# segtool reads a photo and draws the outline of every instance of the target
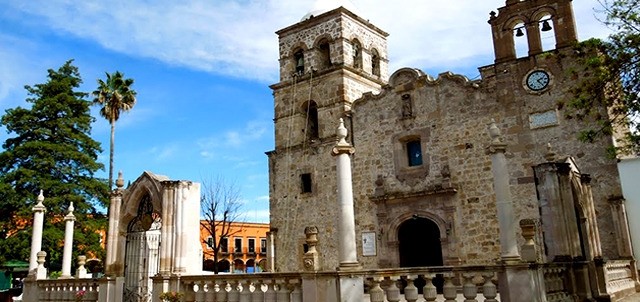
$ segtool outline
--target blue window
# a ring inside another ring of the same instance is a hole
[[[420,140],[413,140],[407,142],[406,145],[408,162],[408,166],[412,167],[415,166],[419,166],[423,164],[422,157],[422,153]]]

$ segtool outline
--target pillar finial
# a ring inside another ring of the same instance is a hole
[[[70,204],[68,208],[68,213],[73,213],[73,212],[75,209],[73,205],[73,202],[70,202]]]
[[[42,188],[39,192],[39,194],[37,198],[37,204],[39,205],[43,205],[44,197]]]
[[[121,170],[118,172],[118,176],[116,182],[116,187],[120,190],[122,189],[124,185],[123,173]]]
[[[347,143],[346,139],[348,132],[344,125],[344,121],[341,117],[339,120],[339,127],[338,127],[336,132],[337,136],[337,146],[349,146],[348,141]]]

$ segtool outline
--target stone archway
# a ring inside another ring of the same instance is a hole
[[[443,254],[439,227],[433,220],[415,215],[401,223],[397,230],[398,235],[398,251],[400,267],[420,267],[443,266]],[[434,280],[434,284],[439,292],[442,292],[442,287],[445,280],[439,273]],[[414,282],[421,294],[425,282],[424,279],[419,279]]]
[[[440,230],[438,226],[434,221],[422,217],[414,216],[401,224],[398,228],[398,248],[400,267],[414,267],[439,266],[443,266],[442,247],[440,237]]]

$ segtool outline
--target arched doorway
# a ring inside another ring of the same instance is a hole
[[[443,266],[442,249],[440,239],[440,232],[439,228],[435,222],[429,219],[417,216],[415,216],[402,223],[398,229],[399,252],[400,260],[400,267],[414,267],[437,266]]]
[[[403,222],[398,229],[398,239],[399,247],[400,267],[418,267],[443,266],[442,248],[440,238],[440,230],[437,224],[432,220],[415,215],[413,217]],[[434,284],[437,288],[438,292],[442,293],[442,288],[444,281],[443,277],[439,274],[434,280]],[[416,287],[421,291],[425,283],[424,279],[418,279],[415,283]]]
[[[123,294],[124,298],[124,302],[150,302],[151,298],[152,282],[151,277],[157,274],[159,267],[159,256],[161,219],[161,215],[156,211],[154,211],[150,196],[146,194],[141,200],[138,207],[137,215],[129,223],[127,229],[125,260],[125,286]]]

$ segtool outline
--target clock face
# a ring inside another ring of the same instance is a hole
[[[526,83],[527,87],[533,91],[540,91],[548,87],[548,86],[550,82],[550,77],[548,73],[544,71],[540,70],[537,70],[532,72],[528,75],[526,79]]]

